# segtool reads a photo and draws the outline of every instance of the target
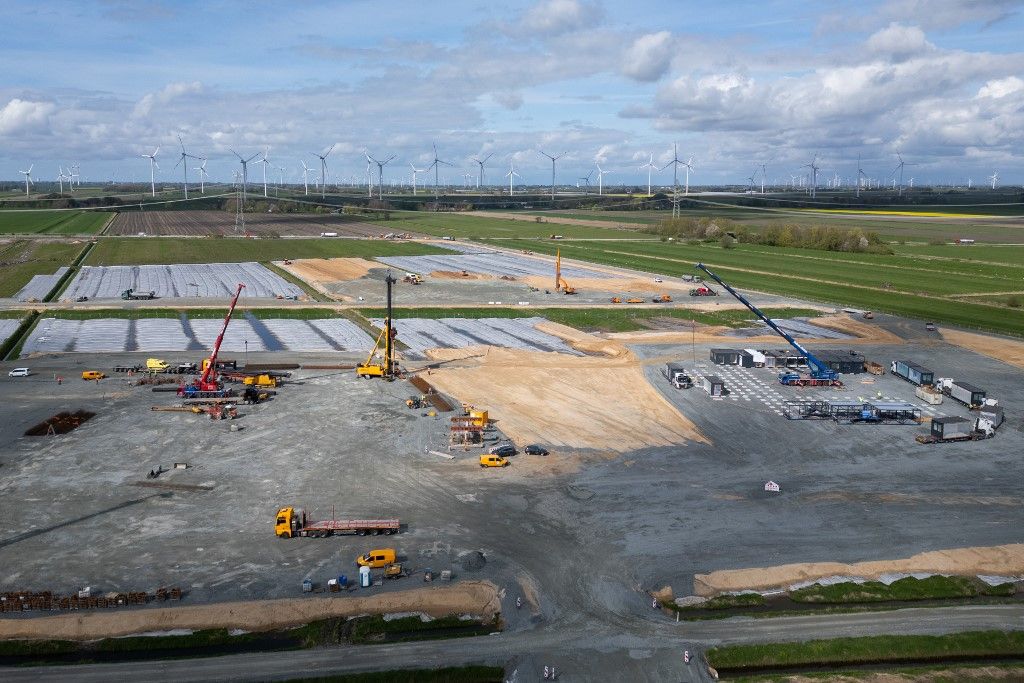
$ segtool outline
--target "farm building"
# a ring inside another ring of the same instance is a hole
[[[703,378],[702,383],[704,390],[708,392],[710,396],[717,397],[725,395],[725,386],[724,382],[719,376],[709,375]]]
[[[850,374],[865,373],[865,357],[853,350],[848,351],[834,350],[823,350],[815,352],[815,356],[833,370],[839,373]]]
[[[739,365],[741,352],[735,349],[727,349],[719,348],[710,350],[710,360],[714,363],[720,365]]]

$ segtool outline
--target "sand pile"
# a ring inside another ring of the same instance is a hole
[[[491,275],[467,271],[464,276],[461,271],[452,271],[439,270],[429,273],[430,277],[441,279],[474,280],[483,280],[496,279]]]
[[[661,283],[654,282],[653,278],[643,279],[622,277],[606,278],[583,278],[576,277],[567,280],[569,285],[576,288],[582,292],[607,292],[610,296],[636,293],[653,294],[669,293],[675,302],[691,301],[688,292],[694,286],[688,283],[675,281],[668,281]],[[533,275],[520,278],[522,282],[541,289],[554,290],[554,267],[552,263],[552,274],[548,276]],[[589,263],[586,267],[590,268]]]
[[[993,358],[1014,366],[1024,368],[1024,342],[979,334],[952,330],[941,330],[941,336],[947,342],[989,357]]]
[[[797,563],[778,566],[718,571],[694,575],[694,593],[700,596],[710,596],[729,591],[781,589],[795,584],[833,576],[847,576],[877,579],[884,574],[903,573],[919,573],[970,576],[982,575],[1005,576],[1024,575],[1024,544],[1009,544],[1000,546],[959,548],[920,553],[909,558],[895,560],[859,562],[850,564],[831,562]]]
[[[665,446],[707,440],[690,420],[684,416],[650,385],[633,355],[627,352],[617,357],[583,357],[482,346],[460,349],[437,349],[426,352],[432,359],[464,361],[430,371],[429,381],[440,390],[466,403],[486,408],[501,430],[518,444],[543,443],[553,450],[567,448],[622,452],[653,446]]]
[[[410,612],[423,612],[435,617],[442,617],[451,614],[472,614],[490,618],[501,609],[497,586],[487,581],[467,581],[449,585],[387,593],[366,597],[336,597],[285,599],[126,610],[90,611],[28,619],[0,619],[0,639],[20,638],[86,640],[157,631],[222,628],[261,631],[303,624],[333,617]]]

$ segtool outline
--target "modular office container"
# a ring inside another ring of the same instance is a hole
[[[947,392],[950,397],[972,408],[980,406],[984,403],[986,396],[986,391],[965,382],[955,381],[950,384]]]
[[[911,361],[897,360],[892,361],[890,369],[892,373],[916,385],[931,385],[934,381],[934,373],[930,370]]]
[[[711,375],[712,376],[705,376],[702,381],[704,390],[714,397],[723,396],[725,391],[724,381],[719,377]]]
[[[710,349],[710,359],[713,363],[721,365],[739,365],[741,352],[735,349]]]
[[[969,437],[974,429],[974,421],[960,417],[954,416],[952,417],[946,417],[934,418],[931,423],[931,434],[940,439],[962,438]]]

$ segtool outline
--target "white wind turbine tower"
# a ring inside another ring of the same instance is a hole
[[[417,174],[422,173],[427,171],[427,169],[417,169],[411,162],[410,165],[412,172],[412,181],[413,191],[414,197],[417,193]]]
[[[603,195],[603,175],[607,173],[611,173],[611,171],[606,171],[601,168],[599,164],[595,162],[598,174],[599,190],[599,196]]]
[[[432,163],[428,166],[427,170],[433,168],[435,171],[435,182],[434,187],[436,201],[438,198],[438,180],[439,166],[441,165],[454,166],[450,163],[439,159],[437,155],[436,144],[432,143],[434,157]]]
[[[761,174],[762,178],[761,183],[761,194],[763,195],[765,194],[766,172],[766,162],[762,162],[760,166],[761,166]]]
[[[859,198],[860,196],[860,190],[863,183],[863,180],[867,178],[865,173],[861,166],[861,157],[862,156],[858,155],[858,166],[857,170],[856,191],[856,197]]]
[[[70,189],[74,193],[74,186],[80,186],[79,169],[80,168],[77,161],[73,165],[69,166],[68,174]]]
[[[29,195],[29,187],[30,183],[34,185],[34,183],[31,179],[31,172],[34,167],[33,163],[28,170],[19,172],[25,175],[26,197],[30,196]]]
[[[811,198],[816,198],[817,174],[820,167],[817,164],[817,155],[815,154],[810,164],[804,165],[804,167],[810,168],[812,173],[812,183],[810,187],[810,194]]]
[[[513,187],[514,177],[522,177],[515,171],[513,162],[510,159],[510,170],[506,175],[509,179],[509,192],[510,198],[513,194]]]
[[[264,197],[268,197],[267,172],[267,167],[271,165],[268,160],[269,147],[266,147],[262,155],[262,157],[255,162],[263,165],[263,181]]]
[[[204,181],[209,177],[205,167],[208,160],[204,157],[202,163],[197,169],[200,176],[201,194],[205,194],[205,185]]]
[[[905,165],[917,165],[915,164],[906,164],[903,159],[898,149],[896,153],[899,160],[899,164],[895,167],[892,173],[895,182],[895,177],[896,171],[899,171],[899,195],[902,196],[903,188],[903,170]]]
[[[367,153],[365,155],[368,161],[374,163],[378,166],[378,198],[382,200],[383,180],[383,167],[396,158],[396,155],[393,154],[383,161],[380,161],[372,157]]]
[[[552,202],[555,200],[555,164],[558,159],[564,157],[568,152],[564,152],[556,156],[552,156],[541,150],[538,150],[539,153],[551,160],[552,166],[551,196]]]
[[[63,181],[70,176],[65,176],[63,168],[59,166],[58,169],[58,174],[57,178],[60,185],[60,189],[59,191],[62,196],[63,194]]]
[[[325,197],[325,193],[327,178],[327,168],[326,159],[336,145],[336,143],[331,145],[324,154],[313,153],[321,160],[321,186],[320,184],[322,199]]]
[[[639,170],[643,170],[645,167],[648,171],[648,196],[651,196],[651,173],[653,169],[657,169],[657,166],[653,162],[653,154],[650,154],[649,161],[645,164],[639,167]]]
[[[998,177],[998,172],[994,172],[991,176],[987,177],[990,179],[991,183],[991,187],[993,190],[996,189],[996,184],[998,180],[999,176]]]
[[[158,164],[156,163],[155,158],[159,151],[160,147],[158,146],[151,155],[143,154],[141,156],[150,160],[151,174],[151,196],[155,198],[155,169],[159,168]]]
[[[184,195],[185,199],[188,199],[187,168],[187,158],[200,159],[202,158],[187,153],[179,134],[178,138],[181,148],[181,152],[179,160],[175,165],[175,169],[179,164],[183,166],[183,181]]]
[[[306,164],[304,160],[301,162],[303,169],[304,187],[304,191],[305,195],[308,195],[308,174],[310,170]]]
[[[484,182],[484,166],[486,162],[494,153],[490,153],[482,160],[475,158],[471,159],[479,165],[479,177],[477,181],[477,189],[480,189]]]

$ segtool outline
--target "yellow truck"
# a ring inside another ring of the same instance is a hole
[[[303,509],[290,506],[280,508],[277,512],[275,524],[275,535],[281,538],[305,537],[322,538],[338,534],[371,535],[398,533],[401,522],[397,519],[333,519],[314,522]]]
[[[271,388],[277,387],[278,383],[277,379],[275,377],[268,374],[259,374],[257,375],[246,376],[243,381],[243,385],[251,386]]]
[[[87,381],[92,380],[100,380],[105,378],[106,376],[103,372],[94,370],[88,370],[82,372],[82,379]]]
[[[146,369],[152,371],[164,371],[168,369],[169,365],[166,361],[158,358],[148,358],[146,361]]]
[[[396,551],[391,548],[385,548],[383,549],[375,549],[363,555],[358,556],[356,560],[357,566],[367,566],[373,568],[381,568],[396,563]]]

